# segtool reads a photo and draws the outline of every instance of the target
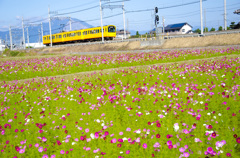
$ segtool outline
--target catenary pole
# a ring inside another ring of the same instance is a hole
[[[224,29],[227,30],[227,13],[226,4],[226,0],[224,0]]]
[[[100,1],[100,11],[101,21],[101,25],[102,37],[102,41],[104,44],[104,35],[103,32],[104,34],[103,30],[103,26],[102,13],[102,7],[101,0]]]
[[[25,40],[24,27],[24,21],[22,16],[22,24],[23,36],[23,44],[24,50],[26,48],[25,44]]]
[[[13,48],[12,47],[12,39],[11,26],[9,28],[10,41],[10,45],[12,51]]]
[[[28,27],[27,28],[27,36],[28,46],[29,48],[29,38]]]
[[[70,27],[70,31],[72,31],[72,22],[71,17],[69,17]]]
[[[203,22],[202,9],[202,0],[200,0],[200,14],[201,28],[201,35],[203,35]]]
[[[42,44],[43,42],[43,23],[41,21],[41,27],[42,39]]]
[[[123,13],[124,28],[124,39],[126,39],[126,32],[125,19],[125,13],[124,4],[124,0],[123,1],[123,5],[122,3],[123,7],[122,5]]]
[[[52,39],[51,26],[51,20],[50,11],[50,7],[48,7],[49,21],[49,26],[50,34],[50,38],[51,48],[52,46]]]

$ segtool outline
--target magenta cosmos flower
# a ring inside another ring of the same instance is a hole
[[[239,136],[236,140],[237,143],[240,143],[240,138]]]
[[[145,142],[143,145],[143,148],[147,149],[145,148],[147,148],[147,144]]]

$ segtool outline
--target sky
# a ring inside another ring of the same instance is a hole
[[[70,17],[85,21],[91,25],[96,26],[101,26],[99,0],[48,0],[26,0],[0,0],[0,31],[5,31],[9,29],[9,26],[14,27],[21,27],[23,16],[24,24],[35,22],[36,25],[42,21],[47,23],[48,13],[48,7],[50,7],[50,11],[57,11],[58,15],[53,15],[51,16]],[[165,1],[155,0],[126,0],[124,3],[124,8],[126,12],[125,16],[126,22],[126,26],[127,30],[144,31],[150,30],[154,28],[154,8],[156,7],[160,8],[158,14],[160,18],[159,25],[157,26],[162,26],[162,16],[165,20],[164,25],[186,22],[193,26],[193,29],[200,28],[200,5],[199,0],[169,0]],[[224,26],[224,0],[207,0],[203,2],[203,21],[205,26],[205,20],[207,28],[217,28],[220,26]],[[103,11],[103,24],[106,25],[111,24],[116,25],[118,29],[123,29],[123,12],[121,8],[111,9],[105,8]],[[240,22],[240,16],[233,13],[235,10],[240,9],[240,0],[227,0],[227,22],[228,27],[232,21],[236,22]],[[122,0],[102,0],[102,5],[122,5]],[[192,2],[195,4],[185,5]],[[74,11],[75,13],[67,14]],[[133,11],[140,11],[138,12],[131,12]],[[93,9],[86,9],[91,8]]]

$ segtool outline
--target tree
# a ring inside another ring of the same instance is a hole
[[[208,28],[206,28],[208,27],[204,28],[204,32],[208,32]]]
[[[136,34],[138,37],[140,35],[138,31],[137,30]]]
[[[221,25],[218,29],[218,31],[222,31],[223,29],[223,27]]]
[[[235,26],[235,22],[231,22],[230,28],[233,29],[234,29],[236,25]]]
[[[215,31],[215,28],[212,27],[210,31]]]
[[[201,30],[200,29],[196,29],[194,32],[200,34],[201,32]]]
[[[230,30],[230,27],[227,27],[227,30]]]

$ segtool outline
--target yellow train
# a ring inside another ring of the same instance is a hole
[[[95,28],[90,28],[86,29],[71,31],[67,32],[63,32],[55,34],[52,34],[52,43],[53,45],[69,43],[81,42],[94,41],[98,41],[102,40],[102,31],[101,27],[93,27]],[[114,40],[112,39],[116,37],[116,26],[112,25],[106,25],[108,26],[103,26],[103,31],[104,39],[107,40]],[[43,44],[49,46],[51,42],[50,39],[50,35],[46,35],[44,36],[43,37]]]

